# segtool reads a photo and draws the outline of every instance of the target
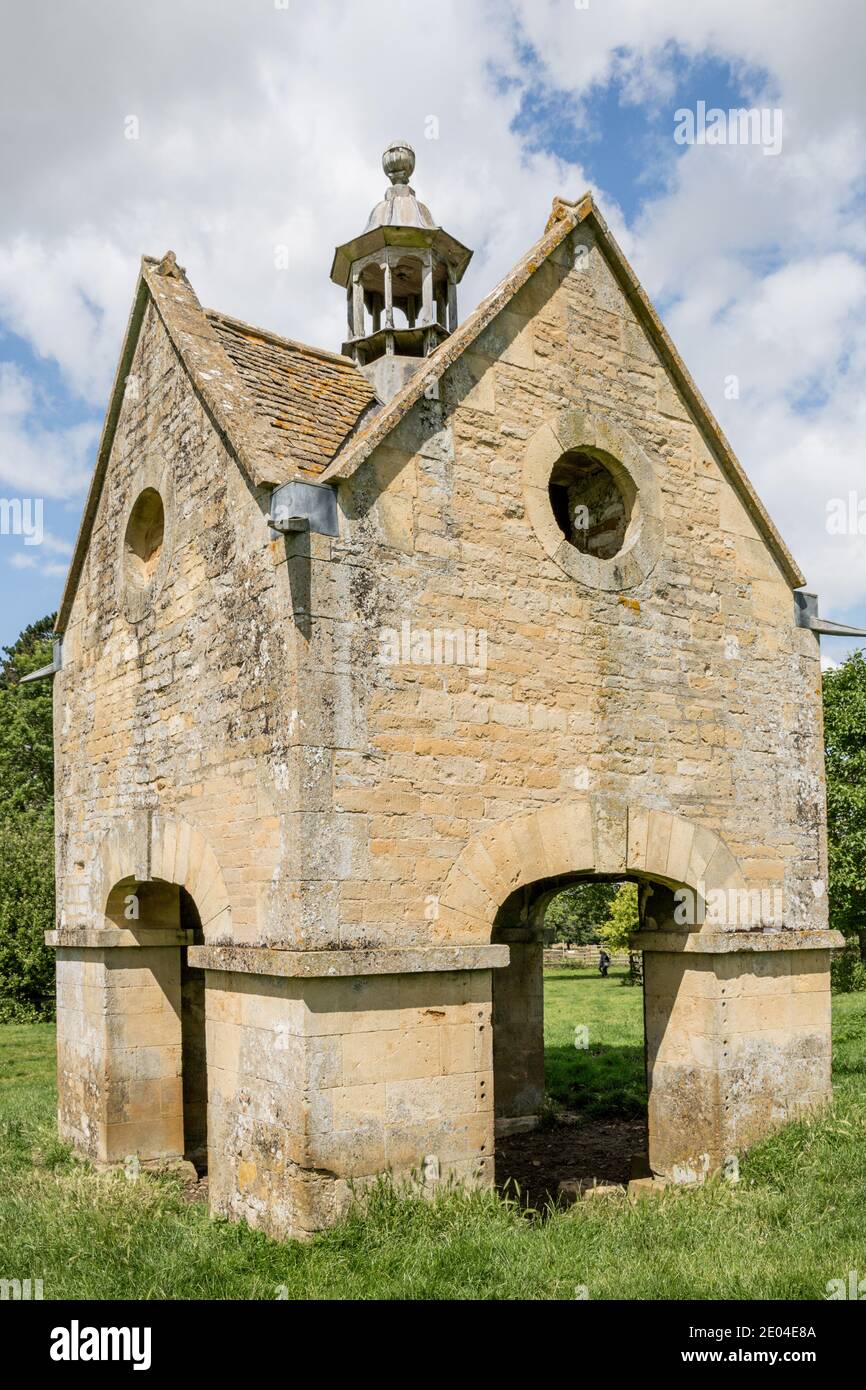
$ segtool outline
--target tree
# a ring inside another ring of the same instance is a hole
[[[824,673],[824,712],[828,824],[830,925],[857,944],[861,959],[866,963],[866,663],[863,652],[857,650],[838,668]]]
[[[617,884],[605,882],[579,882],[565,889],[552,899],[546,910],[544,925],[547,930],[554,929],[554,940],[577,945],[588,944],[597,940],[599,927],[609,914],[611,904],[616,894]]]
[[[611,953],[629,953],[629,973],[624,982],[630,984],[637,984],[642,980],[641,953],[630,950],[629,943],[629,936],[639,929],[638,885],[630,882],[623,882],[617,886],[617,890],[610,907],[609,916],[600,929],[599,935],[601,940]]]
[[[44,813],[30,813],[11,820],[0,820],[0,979],[0,1021],[28,1021],[51,1017],[54,1011],[54,953],[44,944],[44,932],[54,927],[54,844],[51,818]]]
[[[638,891],[635,883],[623,882],[617,886],[607,919],[601,926],[599,934],[602,941],[614,952],[622,953],[629,951],[629,935],[639,929]]]
[[[21,677],[51,662],[53,615],[29,626],[0,659],[0,1020],[25,1020],[49,1016],[53,1011],[54,960],[42,937],[54,924],[54,877],[52,687],[50,678],[22,684]]]
[[[52,681],[47,679],[21,684],[21,677],[51,663],[54,615],[49,615],[25,629],[13,646],[4,648],[0,664],[0,818],[23,812],[50,810],[53,796],[53,744]]]

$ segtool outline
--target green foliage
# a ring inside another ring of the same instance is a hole
[[[50,815],[32,813],[13,820],[0,820],[0,988],[0,1021],[27,1021],[51,1017],[54,1009],[54,953],[44,945],[43,933],[54,927],[54,845],[53,824]]]
[[[54,926],[54,884],[52,682],[48,679],[21,684],[21,677],[51,662],[53,615],[27,627],[13,646],[5,648],[0,663],[0,1020],[28,1020],[51,1017],[54,1005],[54,955],[44,944],[43,933]]]
[[[840,951],[831,962],[831,986],[836,993],[849,993],[866,989],[866,966],[857,947]]]
[[[608,917],[600,929],[600,938],[611,952],[627,952],[629,948],[629,935],[639,929],[638,890],[635,884],[627,882],[619,884],[611,905]]]
[[[616,894],[616,885],[604,882],[575,883],[561,892],[548,904],[545,915],[545,926],[547,930],[554,929],[554,940],[576,945],[590,944],[598,939],[598,928],[609,914],[610,906]]]
[[[824,674],[824,712],[828,817],[830,926],[858,941],[862,959],[866,960],[866,661],[861,651],[856,651],[837,669]]]
[[[13,646],[4,648],[0,664],[0,814],[5,820],[18,813],[34,811],[43,812],[51,806],[53,793],[53,755],[52,682],[49,678],[21,685],[21,677],[49,664],[52,658],[53,614],[26,628]]]

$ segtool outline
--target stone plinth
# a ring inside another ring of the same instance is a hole
[[[831,1096],[831,1036],[830,951],[843,943],[835,932],[643,932],[632,937],[632,947],[643,950],[648,1094],[649,1155],[652,1172],[683,1182],[695,1181],[722,1167],[727,1157],[742,1152],[786,1122],[821,1107]]]
[[[108,946],[103,948],[63,946],[57,948],[59,1136],[99,1166],[118,1163],[136,1153],[142,1162],[178,1162],[184,1153],[181,1047],[181,998],[180,953],[178,946]]]
[[[490,970],[452,971],[399,975],[311,977],[206,970],[209,1095],[209,1161],[211,1210],[245,1220],[279,1237],[308,1235],[333,1221],[368,1180],[385,1171],[431,1186],[450,1179],[475,1184],[492,1182],[494,1149]]]

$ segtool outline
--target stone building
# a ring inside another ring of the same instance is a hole
[[[383,159],[391,183],[360,236],[337,248],[331,278],[348,293],[348,332],[341,353],[311,347],[203,308],[173,254],[143,262],[59,621],[55,673],[59,905],[56,931],[61,1135],[96,1164],[208,1162],[211,1208],[287,1237],[330,1223],[364,1180],[384,1169],[436,1182],[493,1180],[495,1133],[533,1125],[542,1099],[541,922],[551,893],[581,878],[631,879],[640,884],[651,1168],[673,1179],[694,1180],[830,1093],[829,933],[818,632],[828,630],[802,577],[592,200],[556,201],[543,235],[472,314],[458,323],[458,285],[472,253],[439,226],[409,185],[415,156],[399,143]]]

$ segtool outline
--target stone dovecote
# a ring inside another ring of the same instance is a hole
[[[480,305],[458,322],[455,292],[470,253],[438,225],[408,185],[415,156],[401,143],[385,152],[391,187],[359,238],[338,248],[331,277],[348,292],[350,327],[342,353],[314,347],[203,308],[177,258],[144,259],[61,612],[62,658],[55,676],[60,1132],[97,1165],[208,1163],[211,1207],[282,1236],[304,1236],[334,1219],[364,1183],[386,1169],[424,1184],[492,1182],[496,1134],[535,1124],[542,1100],[541,931],[549,895],[581,877],[629,878],[639,884],[645,973],[650,1166],[673,1181],[697,1181],[773,1128],[829,1097],[829,956],[822,734],[818,629],[798,624],[794,596],[805,581],[590,197],[556,201],[543,234]],[[334,491],[338,523],[325,535],[299,506],[284,534],[268,526],[273,492],[288,483]]]

